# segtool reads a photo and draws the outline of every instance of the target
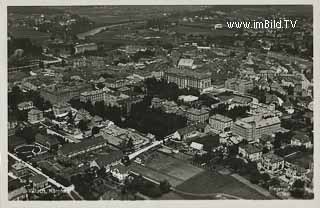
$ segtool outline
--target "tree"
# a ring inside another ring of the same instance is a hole
[[[92,128],[92,136],[99,133],[100,132],[100,128],[95,126]]]
[[[304,198],[305,194],[304,185],[305,187],[305,182],[301,180],[299,180],[299,179],[295,181],[292,186],[290,192],[293,197],[298,198]]]
[[[35,133],[33,129],[31,128],[33,127],[26,127],[22,130],[21,135],[24,139],[25,138],[27,143],[30,144],[34,142],[35,140]]]
[[[88,128],[87,121],[83,120],[80,120],[78,126],[81,131],[86,131]]]
[[[169,192],[171,187],[170,183],[166,180],[162,181],[161,181],[159,186],[162,193],[168,193]]]
[[[129,138],[128,143],[127,141],[126,147],[131,150],[135,147],[134,146],[133,139],[131,138]]]

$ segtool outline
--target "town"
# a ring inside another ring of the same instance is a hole
[[[313,168],[313,25],[312,6],[221,6],[92,6],[8,7],[8,192],[9,200],[212,200],[231,199],[237,200],[314,199]],[[296,28],[275,29],[227,28],[226,21],[239,20],[262,20],[271,18],[277,20],[284,18],[297,20]]]

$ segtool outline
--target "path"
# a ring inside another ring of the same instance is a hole
[[[237,174],[231,174],[232,178],[233,177],[242,183],[246,185],[255,190],[266,197],[270,198],[274,198],[274,197],[270,192],[263,188],[257,185],[251,183],[250,181],[243,177]]]

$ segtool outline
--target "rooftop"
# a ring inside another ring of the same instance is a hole
[[[216,114],[212,116],[211,115],[210,119],[219,120],[217,121],[226,122],[224,123],[228,122],[232,122],[232,119],[223,115],[219,114]]]
[[[36,174],[38,175],[35,175],[29,178],[29,180],[33,183],[41,183],[47,181],[47,178],[44,176],[40,174]]]

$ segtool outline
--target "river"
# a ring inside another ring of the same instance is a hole
[[[105,26],[101,26],[90,30],[89,31],[77,34],[77,38],[81,40],[83,40],[88,36],[92,36],[97,34],[107,29],[115,27],[122,26],[134,23],[143,23],[146,21],[135,21],[137,20],[128,22],[112,24],[110,26],[110,24]]]

